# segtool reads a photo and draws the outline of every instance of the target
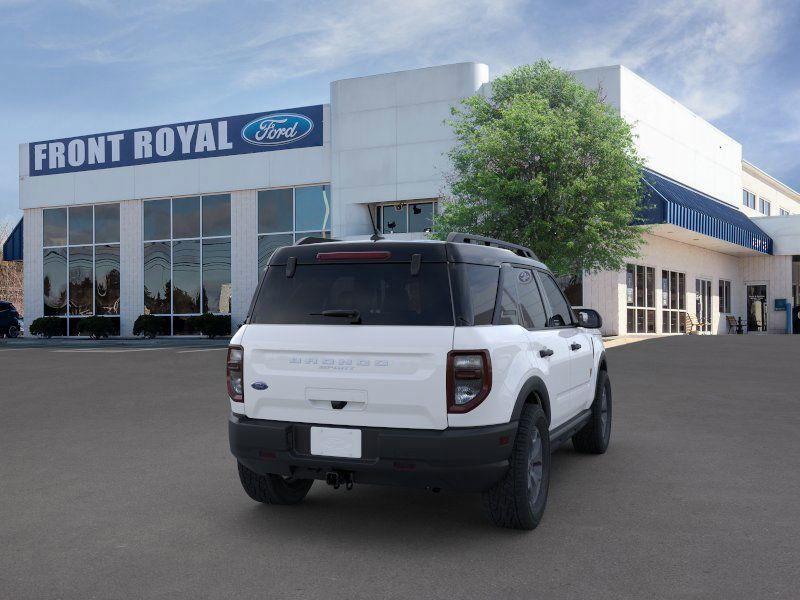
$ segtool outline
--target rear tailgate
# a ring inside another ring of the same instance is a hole
[[[447,425],[445,385],[447,353],[452,349],[454,328],[450,326],[332,325],[294,325],[254,324],[247,326],[242,342],[244,349],[244,398],[246,415],[250,418],[321,424],[422,429],[445,429]]]

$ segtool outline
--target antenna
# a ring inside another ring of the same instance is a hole
[[[379,233],[376,222],[376,218],[373,212],[373,206],[367,203],[367,207],[370,217],[370,222],[373,230],[373,234],[370,238],[371,241],[376,241],[385,239]]]

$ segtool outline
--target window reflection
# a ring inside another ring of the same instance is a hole
[[[431,200],[423,202],[407,203],[396,203],[377,206],[377,219],[378,225],[383,233],[425,233],[433,231],[433,220],[436,213],[436,202]]]
[[[231,312],[231,244],[229,238],[221,239],[204,240],[202,246],[203,302],[203,312],[226,313]]]
[[[200,312],[200,240],[188,240],[173,242],[172,250],[173,270],[172,278],[173,284],[173,314],[195,314]]]
[[[293,228],[293,191],[291,187],[287,189],[267,190],[258,192],[258,233],[291,232]]]
[[[43,210],[43,246],[65,246],[67,243],[67,208],[60,208],[58,209],[47,209]]]
[[[432,231],[433,224],[434,204],[430,202],[426,203],[410,204],[408,213],[409,217],[409,231],[414,232],[428,232]]]
[[[146,314],[170,314],[170,271],[171,263],[169,242],[153,242],[144,244],[144,301]]]
[[[407,220],[406,205],[402,204],[396,204],[382,207],[382,227],[384,233],[405,233],[408,231],[407,226]]]
[[[173,198],[172,213],[172,235],[173,239],[187,238],[195,238],[200,236],[200,198],[197,196],[193,197]]]
[[[44,316],[55,316],[66,315],[67,309],[67,248],[58,249],[45,249],[43,259],[43,288]]]
[[[145,228],[145,309],[147,313],[164,315],[166,333],[176,335],[197,333],[190,330],[190,321],[184,315],[196,315],[204,312],[229,313],[231,309],[231,194],[213,194],[201,196],[185,197],[145,202],[144,224]],[[148,242],[148,237],[157,235],[166,241],[155,243]]]
[[[70,247],[68,252],[69,266],[69,315],[93,315],[93,246],[81,246],[79,247]]]
[[[93,244],[93,239],[92,231],[93,225],[93,206],[82,206],[80,207],[69,207],[69,237],[68,241],[69,245],[76,245]]]
[[[44,315],[49,316],[63,316],[63,335],[80,335],[78,327],[81,318],[94,315],[119,315],[120,309],[119,204],[99,204],[56,209],[44,209],[43,214],[43,293]],[[117,317],[114,330],[118,331],[118,321]],[[58,244],[60,248],[51,247]]]
[[[215,236],[230,236],[230,194],[219,194],[215,195],[202,196],[202,224],[204,237]]]
[[[119,204],[110,204],[106,205],[98,205],[94,207],[94,219],[95,235],[94,242],[107,244],[110,243],[116,243],[120,241],[120,228],[119,224],[120,210]]]
[[[329,186],[319,186],[299,187],[295,189],[295,231],[308,231],[325,230],[330,228],[330,215]]]
[[[103,245],[95,247],[95,312],[99,315],[120,315],[120,258],[118,245]]]
[[[325,238],[330,237],[331,219],[330,185],[316,185],[291,188],[258,191],[258,254],[259,274],[263,273],[271,256],[278,248],[294,244],[298,240],[309,236]]]
[[[163,200],[158,200],[146,201],[143,206],[144,240],[162,240],[170,238],[170,205],[171,201],[168,199]]]

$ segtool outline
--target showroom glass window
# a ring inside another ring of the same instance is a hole
[[[627,315],[627,333],[656,333],[655,314],[655,268],[630,264],[626,268],[626,293]]]
[[[120,245],[119,204],[96,204],[43,210],[43,292],[44,316],[64,317],[62,335],[78,335],[79,319],[95,315],[110,318],[114,324],[113,331],[119,332],[120,296]]]
[[[331,209],[330,186],[326,185],[309,186],[264,190],[258,192],[258,254],[259,274],[263,273],[271,256],[275,250],[283,246],[292,245],[295,241],[309,236],[329,238],[331,227]]]
[[[144,201],[143,206],[144,266],[144,313],[163,316],[162,331],[167,334],[195,334],[187,317],[208,313],[229,315],[231,311],[231,287],[230,194],[215,194]]]
[[[719,313],[728,314],[732,313],[731,288],[731,281],[720,279],[718,284],[719,306]]]
[[[686,291],[685,274],[673,271],[662,270],[662,283],[661,287],[662,299],[662,333],[685,333],[686,296]]]
[[[434,201],[429,200],[417,202],[384,204],[377,206],[376,219],[380,232],[385,234],[404,233],[431,233],[433,225],[433,218],[438,204]]]

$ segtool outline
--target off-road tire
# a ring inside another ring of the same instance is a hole
[[[591,409],[591,417],[584,427],[573,436],[572,441],[576,451],[588,454],[602,454],[606,452],[610,441],[612,412],[612,400],[610,380],[605,370],[599,370],[595,396]]]
[[[240,481],[245,492],[255,501],[267,504],[282,505],[291,505],[300,503],[306,496],[314,482],[314,479],[292,479],[272,474],[262,475],[254,472],[237,462]]]
[[[508,528],[531,530],[538,526],[546,506],[549,484],[551,458],[548,425],[545,414],[539,406],[534,404],[526,404],[520,418],[516,437],[510,459],[510,467],[504,478],[483,494],[484,507],[489,518],[495,525]],[[537,461],[540,478],[537,486],[532,478]]]

